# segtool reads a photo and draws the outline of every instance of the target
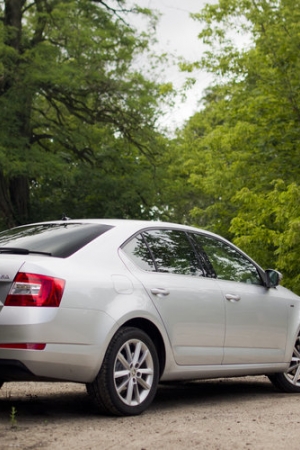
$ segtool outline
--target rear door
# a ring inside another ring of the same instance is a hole
[[[184,365],[221,364],[223,357],[223,348],[225,333],[225,315],[224,298],[218,284],[214,279],[206,277],[202,266],[186,233],[182,230],[170,229],[154,229],[148,230],[137,236],[122,248],[141,270],[136,270],[135,275],[143,284],[157,309],[166,328],[177,364]]]

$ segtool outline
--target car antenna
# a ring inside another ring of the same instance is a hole
[[[65,221],[70,220],[70,217],[67,217],[65,213],[63,213],[62,216],[61,220]]]

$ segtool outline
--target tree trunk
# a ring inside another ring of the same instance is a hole
[[[25,0],[5,0],[5,4],[4,25],[6,26],[14,28],[14,32],[8,35],[10,36],[6,43],[10,46],[19,51],[20,51],[21,40],[22,30],[22,8],[25,4]]]
[[[25,174],[20,175],[4,176],[3,170],[0,167],[0,215],[5,226],[10,227],[21,224],[26,222],[29,216],[28,210],[29,206],[29,181]],[[2,78],[0,95],[10,95],[15,103],[15,108],[17,113],[15,122],[10,128],[10,132],[15,141],[19,137],[25,152],[28,147],[30,139],[30,128],[31,94],[24,88],[20,87],[20,77],[18,73],[21,63],[16,57],[14,76],[6,80]],[[5,0],[4,21],[4,25],[8,30],[5,44],[15,50],[17,54],[22,54],[22,9],[26,2],[25,0]],[[9,152],[9,148],[6,145],[6,151]]]

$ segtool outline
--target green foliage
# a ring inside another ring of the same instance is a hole
[[[300,187],[295,182],[288,185],[282,180],[275,180],[273,189],[268,193],[254,193],[246,189],[238,193],[237,197],[244,212],[232,220],[231,229],[235,236],[235,242],[253,254],[263,265],[267,266],[269,261],[274,261],[277,268],[285,273],[285,277],[284,284],[297,292],[300,292],[300,277],[298,257],[300,249],[300,209],[299,205]]]
[[[88,189],[103,190],[110,194],[106,196],[108,202],[118,202],[120,189],[131,192],[130,198],[138,197],[131,179],[137,176],[135,161],[140,156],[149,173],[161,150],[157,145],[157,121],[160,103],[172,95],[172,86],[154,81],[151,75],[147,77],[136,71],[136,57],[150,59],[149,48],[150,36],[136,31],[126,20],[130,14],[141,14],[151,20],[155,18],[148,9],[135,8],[127,11],[125,1],[77,0],[27,1],[17,2],[6,0],[0,2],[0,211],[3,224],[10,226],[30,221],[34,218],[44,220],[46,207],[52,195],[52,203],[72,203],[79,180],[93,179],[94,184],[81,182],[80,198],[84,201],[89,197]],[[118,183],[116,172],[122,177],[122,166],[125,160],[129,173]],[[121,214],[121,209],[110,204],[105,208],[113,214]],[[120,185],[115,198],[111,186],[116,183]],[[147,176],[145,180],[147,187],[152,184]],[[139,182],[135,188],[139,191],[143,189]],[[110,161],[110,169],[106,165],[106,161]],[[105,162],[102,168],[102,158]]]
[[[93,165],[87,162],[76,163],[72,162],[67,166],[65,174],[59,178],[53,177],[51,173],[39,178],[39,182],[31,185],[32,209],[32,220],[37,221],[43,216],[43,220],[59,219],[63,213],[72,218],[87,217],[115,217],[145,219],[156,218],[156,212],[152,207],[158,204],[157,194],[159,187],[157,181],[159,170],[157,166],[150,163],[148,158],[139,152],[135,146],[126,144],[120,139],[115,139],[112,148],[107,142],[107,147],[103,146],[101,151],[95,152]],[[157,138],[157,145],[163,146]]]
[[[17,411],[15,407],[13,406],[12,405],[10,416],[10,422],[11,428],[16,428],[17,426],[17,421],[16,417],[17,415]]]
[[[194,15],[202,28],[200,34],[208,49],[203,58],[195,63],[195,68],[202,68],[215,75],[215,81],[205,93],[202,110],[190,119],[173,144],[176,150],[170,173],[177,173],[182,180],[177,192],[190,197],[187,215],[188,221],[220,233],[233,240],[266,267],[274,266],[283,272],[286,285],[300,294],[298,259],[298,232],[300,212],[299,201],[300,95],[299,75],[300,71],[300,0],[221,0],[214,5],[208,4],[201,13]]]

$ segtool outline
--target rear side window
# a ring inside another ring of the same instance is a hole
[[[193,248],[185,232],[178,230],[157,229],[146,231],[134,238],[125,245],[123,249],[134,262],[143,270],[177,274],[202,276],[203,272]]]
[[[35,252],[48,253],[56,257],[66,258],[71,255],[96,238],[109,230],[112,226],[101,224],[79,223],[66,223],[60,224],[44,224],[30,225],[11,229],[0,233],[0,249],[5,247],[28,250],[28,252]]]
[[[155,271],[156,269],[152,256],[146,243],[142,235],[140,234],[129,241],[123,248],[123,250],[137,266],[144,270],[149,271]]]

